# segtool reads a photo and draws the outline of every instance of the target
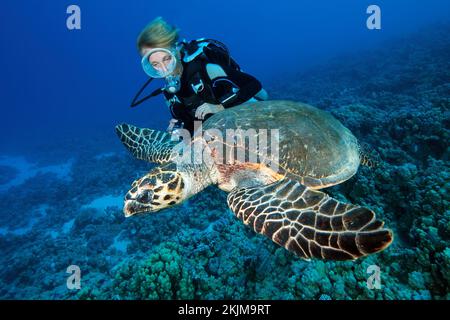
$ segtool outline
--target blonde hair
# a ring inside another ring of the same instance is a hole
[[[144,47],[159,48],[169,48],[175,45],[179,38],[179,29],[174,26],[169,24],[161,17],[157,17],[146,26],[141,32],[138,37],[137,42],[137,47],[140,52]]]

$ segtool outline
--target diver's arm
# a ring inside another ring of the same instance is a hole
[[[207,68],[212,82],[212,89],[214,94],[221,104],[226,108],[232,107],[243,103],[255,96],[262,88],[262,84],[254,77],[246,73],[224,66],[214,65],[214,67]]]
[[[170,111],[172,118],[169,122],[168,129],[167,127],[167,132],[171,132],[175,129],[178,129],[185,120],[182,115],[180,111],[181,109],[182,111],[183,106],[180,102],[170,101],[166,93],[164,95],[165,101]]]
[[[177,119],[178,118],[176,112],[175,104],[179,103],[171,99],[170,98],[169,94],[165,91],[163,91],[164,99],[165,102],[173,118]]]

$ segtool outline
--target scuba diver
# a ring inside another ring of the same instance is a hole
[[[146,26],[137,39],[137,44],[139,52],[142,57],[141,63],[145,72],[150,78],[136,95],[131,105],[132,108],[152,97],[162,93],[164,96],[173,118],[170,122],[168,129],[169,133],[176,129],[183,128],[189,131],[192,136],[194,130],[194,121],[205,120],[213,114],[221,111],[225,108],[233,107],[249,101],[268,100],[268,94],[257,79],[241,70],[239,66],[231,57],[225,45],[218,41],[210,39],[201,39],[190,41],[179,41],[179,30],[158,17]],[[138,100],[145,87],[155,78],[165,78],[165,86]]]

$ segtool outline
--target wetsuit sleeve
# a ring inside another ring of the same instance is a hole
[[[164,97],[164,99],[168,107],[173,118],[179,120],[184,121],[182,120],[183,116],[180,111],[182,110],[182,105],[180,102],[176,102],[170,99],[171,98],[168,93],[167,93],[163,91]]]
[[[211,80],[213,93],[215,97],[226,109],[243,103],[255,96],[262,88],[262,84],[254,77],[248,74],[230,67],[222,66],[217,64],[210,68],[216,68],[216,70],[220,67],[224,73],[216,72],[219,75],[215,77],[211,77],[211,72],[207,72]]]
[[[183,122],[183,128],[186,129],[192,134],[194,129],[194,120],[195,120],[186,107],[180,102],[170,98],[174,97],[172,95],[171,97],[168,93],[164,92],[165,100],[169,108],[171,114],[173,118],[182,122]]]

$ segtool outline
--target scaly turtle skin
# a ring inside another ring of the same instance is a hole
[[[132,184],[132,188],[125,197],[124,214],[128,216],[144,212],[153,212],[178,204],[212,184],[229,193],[227,200],[229,207],[242,222],[304,259],[316,258],[336,260],[352,260],[385,249],[393,240],[392,231],[383,228],[383,222],[377,220],[372,210],[355,205],[342,203],[317,190],[341,183],[354,175],[357,171],[361,160],[359,147],[356,139],[349,130],[328,113],[306,104],[290,101],[262,101],[238,106],[215,114],[203,123],[203,135],[194,135],[190,146],[201,143],[200,153],[208,156],[206,160],[196,163],[180,161],[179,152],[173,152],[179,144],[173,141],[168,133],[139,128],[126,124],[117,125],[116,131],[123,143],[137,158],[162,164]],[[250,149],[250,137],[267,142]],[[270,143],[270,132],[274,132],[278,142],[277,148]],[[232,140],[216,138],[226,137],[231,128],[234,135]],[[197,152],[193,152],[187,156],[191,161]],[[235,159],[239,152],[246,157]]]

